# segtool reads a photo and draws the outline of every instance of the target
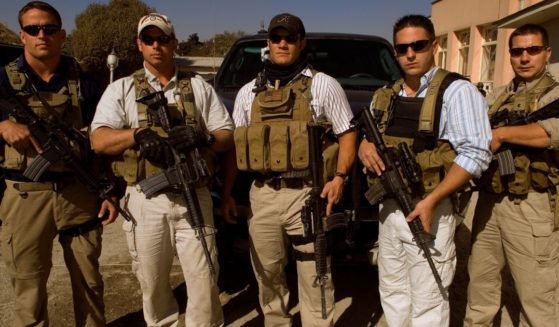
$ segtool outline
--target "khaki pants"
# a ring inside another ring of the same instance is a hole
[[[58,184],[54,188],[52,183],[19,183],[6,180],[7,188],[0,206],[0,215],[3,219],[2,234],[2,255],[10,275],[15,295],[14,326],[48,326],[47,299],[47,281],[52,265],[52,255],[53,241],[59,231],[85,222],[97,216],[97,200],[95,195],[91,194],[80,184],[74,181]],[[78,236],[59,236],[59,241],[63,248],[64,258],[71,279],[76,326],[104,326],[103,281],[99,271],[99,258],[101,251],[102,226],[95,229]]]
[[[285,277],[285,267],[287,263],[287,248],[288,244],[287,235],[303,235],[303,228],[300,215],[305,200],[309,197],[310,188],[296,189],[284,188],[276,190],[265,184],[260,187],[253,184],[250,193],[251,206],[253,214],[249,221],[249,231],[251,243],[251,256],[253,268],[259,287],[259,300],[265,319],[265,326],[291,326],[291,317],[288,312],[288,305],[289,293]],[[313,287],[313,283],[316,277],[315,261],[297,261],[300,312],[303,326],[332,326],[334,315],[334,289],[331,276],[329,261],[326,288],[327,319],[322,319],[321,294],[320,287]],[[293,247],[299,251],[306,253],[314,253],[314,244],[310,243]]]
[[[197,195],[206,228],[206,240],[216,271],[216,276],[211,277],[201,243],[186,219],[187,211],[182,195],[173,193],[163,193],[148,199],[134,187],[128,186],[126,193],[125,208],[130,212],[136,223],[124,222],[123,227],[126,233],[129,250],[132,258],[132,268],[139,281],[143,295],[144,318],[148,326],[178,326],[179,308],[170,285],[170,273],[175,252],[180,262],[187,290],[187,304],[184,323],[189,327],[210,327],[223,326],[224,320],[216,281],[219,273],[212,209],[212,201],[208,188],[197,188]]]
[[[521,326],[556,326],[557,314],[556,310],[558,279],[557,273],[559,262],[559,232],[554,231],[553,213],[551,211],[547,193],[529,193],[527,199],[517,204],[505,197],[480,191],[473,222],[472,235],[472,250],[469,262],[470,281],[468,291],[468,303],[465,320],[466,326],[491,326],[495,315],[501,307],[501,272],[505,264],[509,265],[522,307],[521,318]]]

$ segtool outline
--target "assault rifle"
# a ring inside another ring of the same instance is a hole
[[[303,225],[303,238],[312,238],[314,242],[316,277],[312,287],[320,286],[321,292],[322,318],[327,319],[325,289],[327,279],[328,281],[327,248],[327,241],[326,232],[341,227],[347,227],[348,213],[336,213],[326,217],[326,200],[320,197],[323,188],[322,159],[322,136],[324,128],[318,124],[310,122],[307,126],[308,133],[309,159],[311,165],[312,185],[310,195],[302,209],[301,218]]]
[[[102,183],[88,170],[84,169],[82,160],[75,154],[71,144],[79,144],[84,152],[90,151],[87,138],[79,131],[61,121],[52,108],[48,107],[48,104],[42,101],[51,115],[52,120],[48,121],[40,117],[24,102],[16,95],[14,90],[5,84],[0,87],[0,110],[14,117],[18,123],[27,125],[34,138],[38,140],[43,152],[37,155],[23,173],[23,176],[37,183],[46,170],[54,163],[61,161],[74,173],[77,178],[91,193],[96,193],[98,197],[111,203],[127,221],[131,221],[131,217],[111,198],[110,194],[114,187],[111,183]],[[42,100],[37,92],[33,92],[35,96]]]
[[[377,127],[376,122],[368,108],[363,108],[351,121],[360,128],[361,132],[365,135],[367,141],[373,143],[376,147],[377,153],[382,160],[386,168],[384,172],[380,175],[380,187],[371,187],[365,195],[371,204],[375,204],[385,197],[392,197],[397,201],[403,213],[406,217],[412,212],[415,206],[404,180],[405,177],[411,186],[422,187],[417,185],[421,182],[421,171],[418,166],[405,143],[401,143],[398,145],[400,152],[404,152],[398,159],[395,153],[394,149],[389,149],[385,144]],[[440,291],[443,296],[447,296],[443,286],[441,278],[436,268],[428,245],[434,240],[434,236],[429,234],[424,231],[420,218],[416,218],[408,224],[417,245],[423,252],[428,262]],[[398,163],[403,166],[404,176],[399,172]],[[415,162],[410,164],[410,161]]]
[[[168,143],[168,145],[172,153],[174,162],[165,170],[141,181],[139,185],[143,193],[149,198],[158,192],[170,187],[174,187],[179,188],[184,199],[187,210],[187,220],[194,230],[202,246],[209,270],[212,276],[216,274],[208,246],[206,240],[206,235],[202,212],[194,186],[201,178],[209,175],[208,169],[197,148],[193,148],[188,155],[181,153]],[[153,119],[156,126],[161,126],[165,132],[169,133],[172,127],[171,121],[167,106],[167,101],[162,90],[141,97],[135,101],[147,106],[148,112]]]
[[[559,117],[559,99],[550,103],[536,111],[529,114],[527,114],[523,111],[510,111],[507,109],[498,111],[491,115],[489,119],[492,130],[493,129],[504,126],[518,126],[530,124],[542,120]],[[505,176],[514,174],[516,170],[514,164],[514,160],[510,146],[502,146],[496,154],[498,162],[499,172],[500,176]]]

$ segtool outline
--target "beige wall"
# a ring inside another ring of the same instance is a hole
[[[470,33],[470,43],[468,59],[468,68],[466,74],[474,84],[480,81],[483,51],[482,47],[483,39],[483,31],[485,27],[493,26],[495,22],[522,9],[519,0],[443,0],[433,1],[431,19],[435,27],[437,37],[448,35],[446,67],[452,71],[458,71],[460,58],[459,51],[460,45],[456,33],[467,29]],[[513,29],[498,29],[493,82],[485,80],[494,88],[508,83],[513,76],[508,53],[508,38]],[[524,0],[524,8],[542,1],[543,0]],[[556,39],[559,32],[555,32],[559,22],[554,22],[553,29]],[[555,63],[554,70],[559,70],[559,57],[556,57]],[[558,47],[555,55],[559,56],[559,47]],[[549,32],[553,30],[548,27]]]

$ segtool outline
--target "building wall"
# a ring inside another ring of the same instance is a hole
[[[451,71],[460,72],[460,50],[461,43],[458,38],[458,33],[465,30],[469,31],[470,35],[469,40],[468,65],[465,74],[474,83],[480,82],[481,76],[483,49],[483,35],[485,28],[495,27],[495,22],[522,9],[521,4],[526,8],[543,0],[441,0],[432,2],[432,12],[431,19],[435,27],[437,37],[448,36],[446,63],[436,63],[440,66],[444,66]],[[497,29],[495,64],[493,80],[482,80],[488,89],[506,84],[512,79],[513,74],[508,53],[508,38],[514,29]],[[557,38],[557,22],[555,22],[554,34]]]

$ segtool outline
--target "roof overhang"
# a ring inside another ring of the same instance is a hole
[[[496,22],[497,28],[516,28],[524,24],[528,23],[541,24],[553,19],[559,18],[559,0],[545,0],[508,16]]]

